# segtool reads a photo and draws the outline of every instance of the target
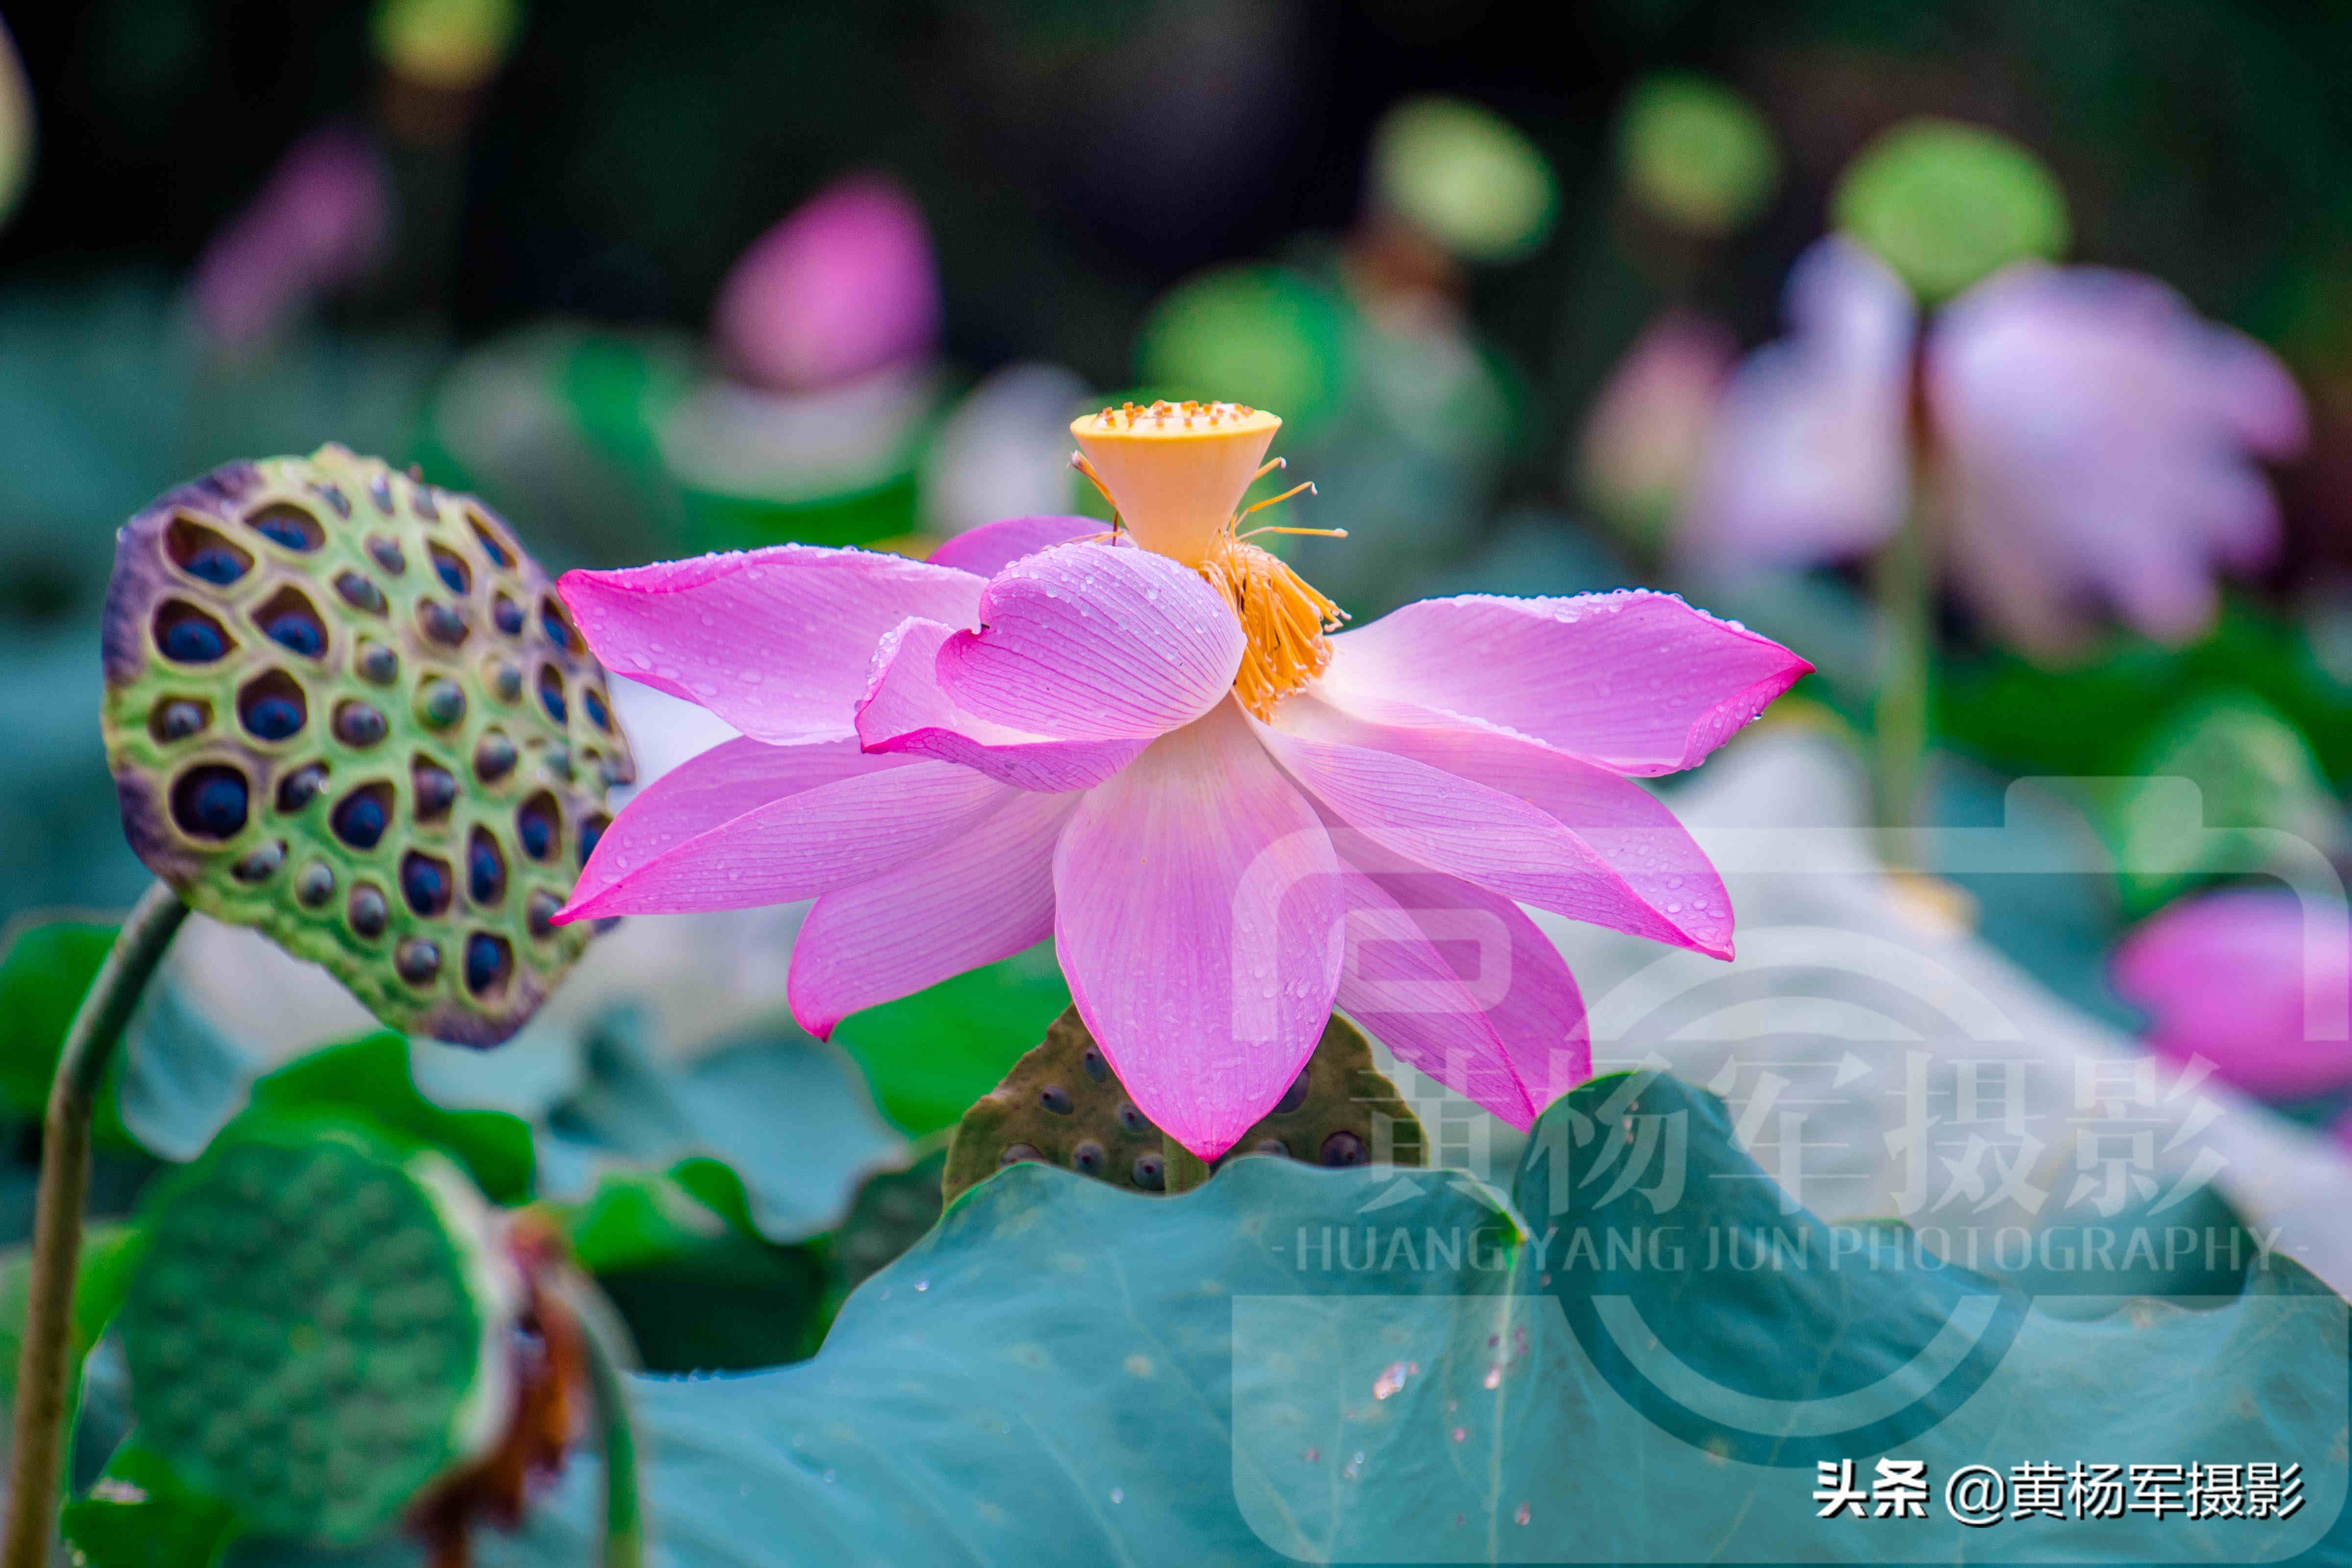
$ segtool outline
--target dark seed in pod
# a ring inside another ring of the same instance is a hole
[[[504,701],[512,702],[519,700],[522,691],[522,676],[519,668],[510,663],[500,663],[495,668],[491,677],[493,687],[498,696]]]
[[[247,731],[266,742],[282,741],[302,731],[307,721],[307,700],[301,686],[285,671],[271,669],[246,684],[238,695],[238,712]]]
[[[354,887],[347,902],[347,916],[352,931],[364,940],[373,940],[383,934],[389,923],[389,904],[382,889],[371,883],[362,882]]]
[[[341,519],[348,520],[352,514],[351,502],[340,487],[328,483],[311,485],[312,491],[320,496]]]
[[[203,731],[209,724],[209,712],[205,704],[196,700],[176,699],[160,703],[152,714],[150,723],[151,733],[159,741],[171,742],[185,739]]]
[[[562,605],[551,596],[541,599],[542,628],[549,639],[560,648],[568,653],[580,651],[578,637]]]
[[[388,721],[383,712],[371,704],[354,700],[347,700],[337,707],[333,719],[333,731],[338,740],[353,748],[372,747],[383,740],[388,731]]]
[[[610,818],[600,813],[583,819],[581,825],[579,852],[581,864],[584,868],[595,850],[610,823]]]
[[[1084,1054],[1083,1060],[1084,1068],[1091,1080],[1097,1083],[1106,1082],[1110,1075],[1107,1060],[1097,1047],[1089,1046]]]
[[[437,644],[454,647],[463,643],[468,632],[462,618],[455,609],[437,601],[427,599],[419,602],[418,621],[425,636]]]
[[[417,818],[422,822],[438,821],[448,814],[458,794],[457,781],[448,770],[424,757],[416,757],[412,763],[412,781]]]
[[[391,818],[392,790],[390,785],[378,781],[355,790],[338,803],[331,817],[331,826],[337,837],[352,847],[362,850],[373,848],[383,836]]]
[[[542,705],[550,718],[559,724],[567,722],[568,711],[562,674],[553,664],[543,664],[539,670],[538,689]]]
[[[379,471],[368,479],[368,489],[371,500],[379,512],[388,515],[392,512],[394,503],[390,479],[388,472]]]
[[[285,858],[286,847],[283,843],[273,843],[258,847],[239,859],[231,869],[236,879],[249,884],[261,882],[275,875]]]
[[[247,820],[249,794],[245,776],[234,768],[221,763],[196,767],[180,778],[172,791],[172,816],[182,830],[193,837],[226,840],[242,829]]]
[[[176,516],[166,531],[163,542],[166,555],[184,572],[214,585],[225,585],[237,580],[252,568],[251,553],[229,542],[218,532],[190,516]]]
[[[494,783],[512,771],[518,760],[518,752],[511,741],[498,731],[486,732],[478,742],[474,755],[474,768],[478,778],[485,783]]]
[[[1028,1144],[1016,1142],[1008,1146],[1001,1152],[999,1162],[1000,1169],[1019,1163],[1043,1160],[1043,1156],[1037,1149]]]
[[[471,569],[461,557],[437,544],[428,547],[436,573],[451,593],[462,597],[469,593],[471,584]]]
[[[436,918],[447,912],[455,892],[449,866],[439,858],[411,850],[403,858],[400,875],[402,889],[409,907],[420,917]]]
[[[1098,1174],[1105,1166],[1108,1157],[1107,1152],[1101,1143],[1090,1140],[1080,1142],[1072,1152],[1071,1163],[1074,1169],[1087,1174]]]
[[[523,629],[525,616],[521,606],[506,594],[499,594],[495,597],[492,610],[494,625],[501,634],[511,637],[520,635]]]
[[[510,551],[499,539],[492,528],[478,514],[469,514],[467,520],[468,525],[486,552],[499,568],[507,569],[513,565],[514,558]]]
[[[1276,1105],[1274,1114],[1286,1114],[1295,1111],[1305,1103],[1309,1089],[1309,1069],[1302,1069]]]
[[[418,514],[431,521],[439,521],[438,493],[435,488],[422,482],[420,478],[414,491],[414,506]],[[418,472],[413,468],[412,476]]]
[[[362,678],[378,686],[388,685],[397,679],[399,671],[398,656],[393,648],[380,644],[370,643],[362,645],[354,662],[357,671]]]
[[[556,805],[553,796],[543,791],[528,797],[517,813],[518,837],[524,853],[532,859],[545,861],[554,853],[559,826]]]
[[[324,788],[329,771],[324,763],[313,762],[285,774],[277,787],[276,801],[278,812],[289,815],[299,812]]]
[[[419,691],[418,712],[423,721],[433,728],[446,728],[461,721],[465,714],[467,703],[463,689],[454,681],[445,679],[436,679],[425,683]]]
[[[1130,1133],[1144,1133],[1151,1131],[1151,1125],[1132,1103],[1122,1103],[1118,1113],[1118,1119],[1123,1130]]]
[[[247,515],[246,522],[265,537],[287,549],[306,552],[315,550],[323,542],[324,531],[315,517],[303,508],[289,502],[275,502]]]
[[[610,731],[611,725],[609,708],[602,692],[593,687],[586,687],[582,693],[582,705],[590,721],[600,730]]]
[[[1252,1146],[1251,1152],[1256,1154],[1287,1157],[1290,1152],[1287,1144],[1280,1139],[1268,1138],[1260,1140]]]
[[[545,939],[555,932],[553,919],[562,907],[562,902],[556,896],[544,890],[533,890],[527,901],[527,922],[530,931],[535,938]]]
[[[205,612],[180,601],[167,600],[157,611],[153,626],[156,645],[165,658],[180,664],[204,664],[215,662],[226,656],[232,643],[221,625]]]
[[[367,542],[367,549],[372,557],[383,571],[394,575],[404,574],[406,563],[404,554],[397,542],[382,536],[372,536]]]
[[[503,988],[511,972],[512,963],[511,948],[504,939],[484,932],[475,932],[468,936],[465,951],[465,980],[468,991],[478,995],[490,994]]]
[[[255,622],[269,638],[293,652],[311,658],[321,656],[327,646],[327,627],[315,608],[302,594],[289,586],[279,590],[254,614]]]
[[[332,895],[336,886],[335,872],[323,862],[314,860],[305,865],[297,874],[294,884],[295,894],[299,901],[306,907],[316,908],[324,904]]]
[[[1059,1115],[1069,1115],[1073,1110],[1073,1102],[1067,1091],[1059,1085],[1047,1085],[1039,1093],[1039,1102],[1045,1110]]]
[[[501,902],[506,884],[506,868],[504,859],[496,839],[484,826],[477,826],[469,836],[467,851],[468,891],[472,901],[478,906],[490,907]]]
[[[1319,1152],[1320,1163],[1328,1167],[1353,1166],[1364,1163],[1368,1156],[1362,1140],[1353,1133],[1346,1131],[1335,1131],[1324,1140]]]
[[[1154,1152],[1138,1155],[1131,1169],[1132,1183],[1135,1186],[1147,1191],[1163,1191],[1165,1184],[1165,1160],[1160,1152]]]
[[[575,771],[569,747],[557,744],[548,747],[542,755],[542,764],[549,774],[568,783],[575,777]]]
[[[387,612],[387,601],[382,590],[373,583],[356,571],[347,569],[336,574],[334,584],[339,595],[348,604],[358,609],[380,616]]]
[[[441,954],[436,942],[422,938],[410,938],[400,943],[395,952],[395,967],[402,979],[413,985],[427,984],[438,974],[441,963]]]

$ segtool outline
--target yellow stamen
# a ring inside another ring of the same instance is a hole
[[[1243,405],[1159,402],[1143,408],[1130,403],[1075,420],[1071,428],[1082,449],[1072,460],[1113,506],[1115,521],[1137,544],[1192,566],[1231,605],[1245,633],[1246,647],[1234,689],[1245,709],[1266,720],[1280,699],[1323,673],[1331,655],[1325,635],[1345,622],[1344,613],[1285,563],[1235,531],[1241,518],[1315,489],[1309,482],[1237,511],[1245,490],[1258,479],[1286,466],[1281,458],[1260,462],[1281,420]],[[1265,526],[1248,531],[1345,537],[1343,530]]]

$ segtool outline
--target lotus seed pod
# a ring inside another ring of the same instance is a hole
[[[1044,1042],[1024,1055],[997,1089],[968,1109],[952,1135],[941,1184],[947,1202],[1004,1165],[1031,1161],[1055,1164],[1133,1190],[1157,1192],[1164,1189],[1165,1170],[1160,1131],[1141,1115],[1073,1006],[1051,1026]],[[1251,1128],[1216,1164],[1253,1154],[1279,1154],[1310,1164],[1346,1165],[1366,1163],[1386,1150],[1389,1163],[1416,1167],[1425,1161],[1425,1138],[1416,1117],[1374,1063],[1369,1041],[1351,1025],[1335,1015],[1307,1064],[1272,1111]]]
[[[511,1036],[547,996],[590,938],[586,927],[551,924],[608,819],[606,789],[635,775],[604,680],[549,579],[485,505],[330,445],[310,457],[234,463],[163,496],[122,530],[106,608],[104,733],[130,842],[150,868],[204,913],[258,929],[294,953],[326,966],[390,1026],[459,1043],[491,1046]]]
[[[146,1228],[152,1240],[129,1289],[121,1323],[141,1434],[192,1488],[231,1504],[257,1534],[322,1546],[357,1546],[389,1533],[421,1496],[492,1451],[509,1425],[518,1396],[510,1352],[526,1287],[503,1242],[502,1225],[452,1162],[429,1150],[395,1157],[347,1128],[281,1127],[223,1142],[174,1183]]]

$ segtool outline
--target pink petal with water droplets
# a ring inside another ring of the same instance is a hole
[[[1001,782],[1024,790],[1055,793],[1090,788],[1115,774],[1148,745],[1150,739],[1066,740],[997,723],[965,710],[940,686],[939,653],[953,637],[968,635],[937,622],[910,620],[884,638],[873,686],[856,710],[856,732],[868,752],[919,755],[973,768]]]
[[[1057,951],[1081,1016],[1143,1114],[1202,1158],[1215,1158],[1275,1105],[1313,1051],[1331,1010],[1341,953],[1343,903],[1331,843],[1314,808],[1265,753],[1238,707],[1228,700],[1197,722],[1160,738],[1113,781],[1087,795],[1062,836],[1055,863]]]
[[[619,914],[737,909],[793,902],[887,871],[969,827],[1005,802],[1007,788],[970,770],[929,760],[866,757],[866,770],[782,796],[679,839],[643,859],[606,859],[610,844],[601,842],[561,919],[599,918]],[[671,800],[680,828],[701,826],[714,803],[679,791],[665,798],[661,790],[696,767],[690,763],[630,804],[605,836],[611,841],[633,816],[638,818],[625,845],[659,843],[671,837]]]
[[[1564,598],[1525,599],[1477,596],[1419,601],[1331,640],[1333,658],[1317,692],[1342,708],[1394,700],[1499,725],[1618,772],[1645,776],[1694,766],[1813,667],[1777,643],[1693,608],[1675,595],[1634,590]]]
[[[1300,693],[1277,708],[1275,728],[1259,727],[1269,750],[1329,811],[1393,852],[1525,903],[1575,919],[1726,958],[1732,954],[1732,920],[1727,895],[1709,861],[1666,807],[1640,785],[1595,764],[1489,726],[1420,711],[1417,723],[1375,722]]]
[[[2342,1008],[2352,985],[2352,932],[2341,904],[2323,905],[2315,932],[2306,933],[2302,900],[2289,889],[2245,888],[2194,896],[2175,903],[2129,933],[2113,957],[2112,976],[2116,993],[2150,1016],[2147,1039],[2154,1048],[2180,1061],[2200,1057],[2215,1063],[2221,1076],[2254,1094],[2283,1099],[2314,1096],[2352,1085],[2352,1041],[2311,1037],[2306,1024],[2306,978]]]
[[[1063,543],[1087,540],[1108,533],[1108,524],[1083,516],[1040,515],[1008,518],[974,527],[946,540],[928,557],[931,564],[970,572],[990,579],[1017,561]]]
[[[938,652],[936,679],[956,704],[982,718],[1017,730],[1068,740],[1150,739],[1192,721],[1216,706],[1230,689],[1244,648],[1244,636],[1230,607],[1194,571],[1148,551],[1074,542],[1018,561],[991,580],[978,607],[982,629],[947,639]]]
[[[1337,1005],[1404,1061],[1524,1130],[1556,1098],[1592,1074],[1589,1034],[1580,994],[1559,952],[1512,901],[1396,856],[1355,830],[1335,826],[1332,839],[1346,869],[1343,882],[1349,903],[1347,955],[1337,994]]]
[[[1052,936],[1054,845],[1078,803],[1076,797],[1016,794],[989,816],[935,849],[878,876],[823,894],[810,910],[794,942],[788,987],[793,1014],[803,1028],[824,1039],[849,1014],[915,993],[972,968],[1008,957]]]
[[[790,544],[606,572],[572,571],[562,579],[562,596],[591,647],[609,669],[700,704],[755,739],[782,742],[852,736],[854,708],[865,695],[874,653],[883,636],[912,616],[962,626],[974,625],[984,581],[970,574],[890,555]]]

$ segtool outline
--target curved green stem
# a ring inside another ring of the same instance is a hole
[[[1873,776],[1875,815],[1880,827],[1905,831],[1916,826],[1928,743],[1931,698],[1934,582],[1921,510],[1916,504],[1874,563],[1873,589],[1880,616],[1883,658],[1873,713]]]
[[[188,910],[174,890],[158,881],[131,910],[68,1029],[54,1077],[46,1115],[26,1323],[18,1363],[5,1557],[5,1568],[45,1568],[50,1560],[65,1438],[73,1293],[81,1244],[90,1163],[90,1126],[96,1093],[136,1004]]]
[[[626,1373],[635,1362],[626,1330],[605,1298],[584,1275],[567,1269],[557,1290],[581,1325],[596,1410],[604,1471],[605,1533],[600,1568],[645,1568],[646,1534],[639,1481],[636,1440],[632,1420]]]
[[[1211,1173],[1209,1166],[1171,1135],[1163,1132],[1164,1192],[1171,1195],[1192,1190],[1205,1183]]]

